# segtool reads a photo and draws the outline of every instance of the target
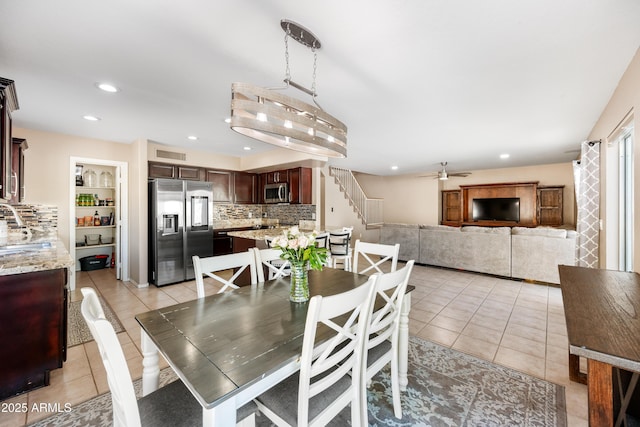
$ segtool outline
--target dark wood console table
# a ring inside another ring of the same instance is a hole
[[[589,421],[589,426],[614,426],[614,407],[618,410],[615,425],[621,425],[631,401],[640,371],[640,274],[560,265],[559,272],[569,341],[570,377],[574,381],[580,379],[578,357],[585,357],[587,361],[587,370]],[[630,379],[621,381],[621,371],[630,375]],[[618,395],[614,396],[614,382],[618,384]]]

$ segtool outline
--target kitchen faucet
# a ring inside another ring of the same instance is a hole
[[[10,210],[13,214],[16,224],[20,227],[24,229],[23,231],[29,239],[32,235],[30,228],[26,225],[14,207],[14,206],[8,204],[2,203],[0,203],[0,207],[4,207]]]

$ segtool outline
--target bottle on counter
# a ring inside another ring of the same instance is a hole
[[[96,210],[94,215],[93,222],[94,226],[100,226],[100,217],[97,210]]]

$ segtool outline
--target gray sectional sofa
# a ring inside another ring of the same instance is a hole
[[[400,224],[385,224],[381,231],[380,243],[391,244],[400,243],[400,259],[405,260],[413,259],[422,264],[453,268],[515,278],[559,284],[558,264],[575,265],[576,232],[572,230],[542,227],[533,228],[517,227],[481,227],[471,226],[459,227]]]

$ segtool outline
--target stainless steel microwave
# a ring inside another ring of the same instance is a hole
[[[264,199],[265,203],[289,203],[289,188],[287,183],[278,183],[276,184],[266,184],[264,188]]]

